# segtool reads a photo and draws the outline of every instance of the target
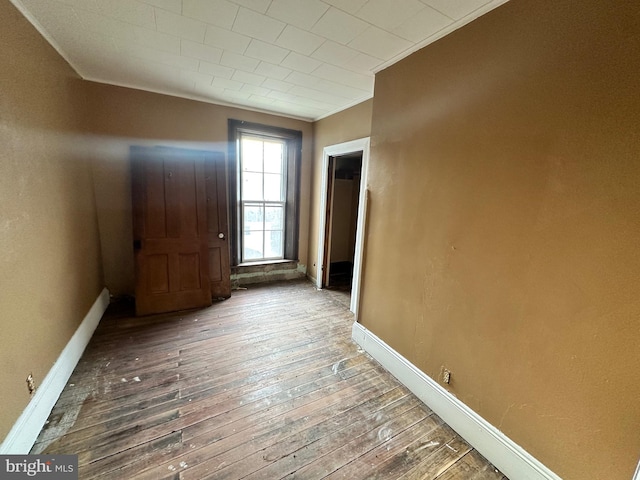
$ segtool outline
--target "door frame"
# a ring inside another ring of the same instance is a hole
[[[361,173],[357,223],[356,228],[356,239],[350,309],[355,315],[357,320],[361,283],[362,265],[364,244],[367,194],[367,176],[369,160],[370,136],[350,141],[325,147],[323,151],[320,208],[320,218],[318,232],[318,256],[316,264],[318,269],[316,273],[316,285],[318,289],[323,289],[323,266],[325,258],[325,246],[328,217],[327,212],[327,205],[330,200],[328,196],[328,172],[330,157],[335,157],[343,155],[362,152],[362,168]]]

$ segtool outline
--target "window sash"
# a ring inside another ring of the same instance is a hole
[[[241,134],[239,138],[239,156],[238,167],[240,182],[238,201],[240,205],[240,261],[244,263],[283,259],[285,255],[286,182],[287,142],[281,139],[252,134]],[[274,145],[279,146],[280,160],[279,169],[273,157],[269,160],[267,149],[273,150]],[[269,220],[267,214],[269,210],[276,212],[280,210],[278,226],[274,226]],[[248,215],[249,209],[253,209],[252,215]]]
[[[279,202],[268,202],[242,201],[243,218],[242,239],[242,262],[250,262],[268,260],[284,259],[284,245],[286,205],[285,201]],[[270,220],[268,210],[274,212],[281,211],[275,216],[280,218]],[[248,209],[254,209],[254,215],[250,216],[246,213]]]

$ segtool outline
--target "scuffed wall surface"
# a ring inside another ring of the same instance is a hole
[[[0,366],[0,440],[4,438],[30,400],[25,379],[32,372],[37,386],[41,383],[101,291],[102,275],[96,212],[90,166],[86,153],[82,125],[85,98],[82,82],[67,64],[8,1],[0,0],[0,217],[0,329],[1,333]]]
[[[444,365],[452,371],[451,392],[566,480],[603,479],[626,480],[632,477],[640,449],[640,252],[640,134],[640,11],[633,2],[542,2],[523,0],[506,4],[378,74],[373,105],[369,219],[360,322],[437,381]]]

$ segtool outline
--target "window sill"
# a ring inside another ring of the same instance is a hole
[[[288,260],[273,261],[247,264],[247,263],[231,267],[231,274],[232,288],[240,287],[245,285],[275,281],[301,279],[306,277],[306,269],[304,265],[300,265],[298,261]]]
[[[265,272],[276,270],[296,270],[298,266],[298,262],[294,260],[289,260],[285,259],[283,260],[274,260],[254,262],[245,262],[232,267],[231,268],[232,273],[242,273]]]
[[[261,265],[279,264],[288,263],[297,263],[297,262],[293,260],[283,259],[278,259],[276,260],[269,260],[250,262],[246,262],[240,263],[236,266],[239,267],[243,267]]]

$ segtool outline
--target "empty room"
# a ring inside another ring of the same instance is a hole
[[[0,359],[0,478],[37,461],[73,478],[266,479],[279,478],[553,480],[640,480],[640,8],[633,2],[503,0],[0,0]]]

